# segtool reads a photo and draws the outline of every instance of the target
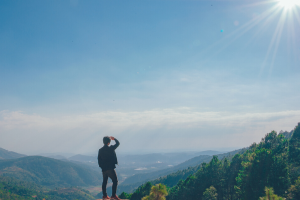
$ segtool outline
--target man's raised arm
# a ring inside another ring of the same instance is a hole
[[[120,143],[116,138],[112,137],[110,137],[110,139],[115,141],[116,143],[117,144],[110,146],[115,150],[120,144]]]

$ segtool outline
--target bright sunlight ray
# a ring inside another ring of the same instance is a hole
[[[300,1],[298,0],[278,0],[280,6],[288,9],[292,8],[297,5],[300,5]]]

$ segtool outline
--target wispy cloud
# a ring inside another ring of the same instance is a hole
[[[232,147],[247,145],[256,142],[268,132],[272,130],[290,130],[296,125],[300,118],[300,110],[276,112],[254,113],[203,112],[191,108],[183,107],[182,108],[149,110],[138,112],[118,112],[114,111],[100,112],[89,114],[49,117],[36,114],[28,114],[17,111],[0,111],[0,126],[1,136],[6,139],[1,141],[0,146],[8,145],[5,140],[15,141],[8,143],[13,146],[22,142],[22,138],[32,138],[27,141],[28,146],[32,145],[30,141],[34,142],[36,148],[32,147],[27,148],[37,151],[41,148],[53,151],[52,147],[56,145],[56,150],[72,151],[76,150],[88,151],[98,145],[104,135],[115,135],[127,143],[124,147],[125,150],[133,150],[130,142],[139,143],[135,148],[138,149],[148,148],[149,150],[157,148],[155,145],[162,146],[166,149],[178,149],[183,137],[191,137],[195,139],[189,145],[189,149],[196,149],[200,143],[202,148],[210,148]],[[153,140],[153,137],[164,139],[168,138],[172,138],[172,143],[164,145],[160,142]],[[234,140],[240,141],[237,143],[231,142]]]
[[[95,127],[117,127],[121,129],[125,127],[132,126],[144,127],[147,126],[156,126],[169,125],[173,127],[176,126],[181,126],[190,124],[194,124],[194,126],[199,126],[203,123],[212,123],[219,122],[219,126],[229,126],[244,125],[245,122],[264,122],[277,120],[289,117],[300,117],[300,110],[275,112],[255,113],[240,113],[218,112],[206,112],[196,111],[192,108],[182,107],[182,108],[154,110],[150,110],[138,112],[123,112],[111,111],[94,113],[92,114],[51,117],[42,116],[37,114],[26,114],[19,111],[0,111],[1,118],[0,125],[1,129],[27,129],[36,128],[38,129],[43,128],[47,129],[52,127],[66,129],[71,129],[77,127],[90,127],[91,125]]]

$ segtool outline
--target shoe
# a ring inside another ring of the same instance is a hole
[[[116,195],[110,197],[112,198],[110,199],[115,200],[122,200]]]
[[[108,196],[103,196],[103,200],[110,200],[110,197]]]

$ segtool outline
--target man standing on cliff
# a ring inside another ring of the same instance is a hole
[[[103,200],[113,199],[114,200],[121,200],[116,194],[118,182],[117,175],[115,170],[116,166],[114,165],[118,164],[117,157],[115,151],[115,150],[120,144],[118,140],[113,137],[105,136],[103,139],[104,146],[103,147],[99,149],[98,156],[98,162],[99,166],[102,170],[103,177],[102,190],[103,196]],[[108,177],[112,180],[113,183],[112,188],[112,194],[111,198],[107,195],[106,188]],[[116,144],[114,145],[109,146],[112,139],[113,140],[114,140]]]

